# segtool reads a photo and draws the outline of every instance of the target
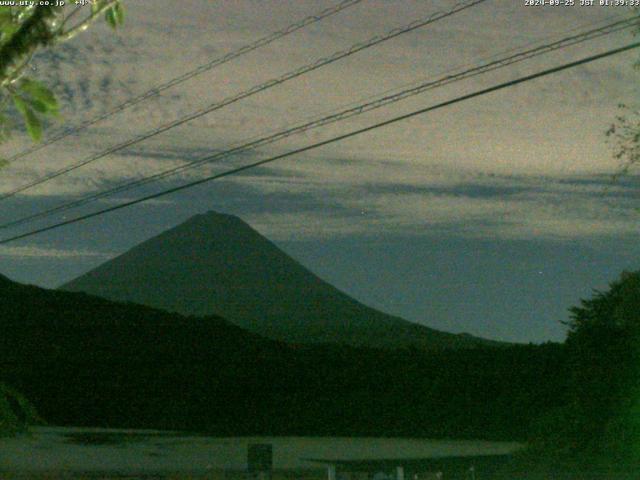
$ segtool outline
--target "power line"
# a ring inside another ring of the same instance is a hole
[[[289,35],[307,26],[318,22],[341,11],[361,3],[364,0],[345,0],[334,6],[326,9],[314,15],[309,16],[278,31],[272,33],[252,43],[246,45],[221,57],[215,59],[153,88],[120,104],[112,109],[90,120],[64,130],[50,139],[26,149],[10,157],[6,162],[11,163],[18,159],[25,157],[43,149],[71,135],[79,133],[85,130],[99,122],[155,96],[168,89],[185,82],[201,74],[211,70],[228,62]]]
[[[18,235],[0,240],[0,245],[39,234],[141,203],[212,181],[246,171],[285,158],[312,150],[326,145],[334,143],[423,114],[500,90],[585,64],[640,47],[640,41],[631,44],[545,70],[487,88],[405,114],[338,136],[262,160],[194,181],[140,198],[38,229]]]
[[[449,84],[492,71],[560,49],[624,30],[636,25],[640,17],[632,17],[567,37],[548,44],[541,45],[464,71],[444,76],[436,80],[424,82],[398,92],[380,97],[373,100],[278,132],[252,140],[232,148],[146,177],[119,185],[113,188],[91,194],[61,205],[12,221],[0,225],[0,229],[18,226],[40,218],[81,206],[96,200],[154,182],[198,166],[251,150],[309,130],[344,120],[364,113]]]
[[[378,35],[341,51],[336,52],[328,57],[323,58],[265,82],[226,99],[195,111],[179,119],[163,125],[85,159],[72,165],[51,173],[37,180],[0,195],[0,201],[73,171],[119,151],[201,117],[251,96],[279,85],[364,50],[399,36],[430,24],[487,1],[488,0],[468,0],[457,3],[451,10],[435,13],[425,18],[410,23],[402,27],[396,28],[382,35]]]
[[[99,192],[91,194],[61,205],[15,220],[0,225],[0,229],[13,227],[84,205],[93,201],[135,188],[208,163],[251,150],[309,130],[337,122],[371,111],[425,92],[443,86],[492,71],[560,49],[627,29],[635,25],[640,17],[632,17],[567,37],[548,44],[544,44],[470,69],[444,76],[438,79],[421,83],[395,93],[383,96],[371,101],[341,110],[335,113],[241,144],[232,148],[158,173]]]

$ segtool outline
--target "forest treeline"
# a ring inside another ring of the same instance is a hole
[[[412,349],[389,351],[333,345],[292,345],[264,339],[216,317],[185,317],[133,304],[115,303],[85,294],[47,290],[3,280],[0,286],[0,320],[3,334],[0,338],[0,380],[23,393],[49,423],[60,425],[182,429],[214,433],[219,435],[268,434],[421,436],[463,438],[526,439],[533,418],[539,411],[563,405],[566,397],[563,367],[565,360],[562,347],[557,344],[490,347],[431,352]]]
[[[297,345],[263,339],[217,317],[186,317],[138,305],[112,302],[85,294],[47,290],[0,279],[0,327],[0,381],[23,393],[49,423],[57,425],[174,429],[221,435],[355,435],[526,440],[530,446],[509,468],[541,471],[540,478],[563,471],[599,471],[639,465],[640,441],[640,273],[625,273],[605,291],[596,293],[572,309],[564,344],[489,346],[452,350],[426,351],[415,348],[389,351],[336,345]]]

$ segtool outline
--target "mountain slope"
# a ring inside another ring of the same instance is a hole
[[[64,425],[182,428],[194,428],[241,432],[248,428],[260,430],[262,419],[274,413],[269,403],[254,407],[256,419],[251,422],[241,422],[250,409],[243,397],[272,397],[276,388],[286,390],[290,378],[283,374],[293,359],[287,346],[251,334],[217,317],[185,317],[138,305],[113,302],[86,294],[56,291],[18,284],[1,277],[0,285],[0,380],[22,392],[34,404],[46,421]],[[302,378],[297,378],[302,390],[310,386]],[[275,418],[271,428],[277,429],[283,418]]]
[[[25,394],[45,420],[56,425],[144,428],[185,429],[211,432],[217,435],[292,434],[317,435],[428,436],[470,438],[522,438],[531,419],[542,409],[557,406],[562,399],[562,351],[559,346],[516,346],[504,348],[480,348],[430,352],[415,350],[386,351],[330,345],[320,346],[294,346],[262,338],[216,317],[186,317],[139,305],[113,302],[81,293],[48,290],[14,283],[0,277],[0,381]]]
[[[68,283],[60,288],[71,291],[82,291],[114,300],[134,302],[184,314],[204,315],[217,314],[251,331],[270,338],[299,343],[321,343],[330,342],[377,347],[403,347],[412,345],[429,348],[469,347],[484,341],[467,335],[456,335],[438,331],[377,311],[358,302],[317,277],[237,217],[210,212],[192,218],[182,224],[138,245],[129,251]]]

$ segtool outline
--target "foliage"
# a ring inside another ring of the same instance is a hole
[[[571,309],[572,316],[566,343],[571,364],[570,386],[572,406],[575,410],[575,445],[580,450],[600,455],[621,457],[633,460],[640,460],[640,377],[640,272],[624,272],[619,280],[611,284],[607,292],[595,292],[591,299],[581,301],[581,305]]]
[[[24,397],[16,391],[4,384],[0,383],[0,435],[12,434],[22,429],[28,425],[42,422],[35,409],[31,403]]]
[[[619,113],[607,131],[606,136],[611,147],[613,149],[614,157],[620,161],[619,171],[616,173],[615,177],[627,174],[634,167],[640,164],[640,109],[636,106],[634,106],[623,103],[618,105]],[[640,60],[634,63],[634,68],[640,71]],[[640,26],[638,26],[634,32],[635,37],[640,35]],[[640,15],[640,7],[636,7],[634,10],[635,15]]]
[[[565,398],[560,406],[541,410],[530,431],[529,444],[497,478],[505,480],[515,478],[540,479],[614,478],[622,480],[637,478],[640,458],[640,272],[624,272],[618,281],[612,283],[607,291],[595,291],[590,299],[583,300],[570,310],[571,318],[566,324],[569,328],[565,349],[564,363],[559,366],[565,381]]]
[[[62,6],[56,6],[52,0],[49,5],[9,6],[0,6],[0,143],[6,139],[10,130],[9,117],[5,111],[13,108],[23,120],[27,131],[33,140],[38,141],[42,138],[43,124],[47,118],[59,116],[59,106],[55,96],[43,83],[25,76],[27,68],[34,54],[41,48],[48,48],[73,38],[85,29],[103,14],[109,26],[116,28],[124,23],[124,9],[121,0],[93,0],[89,13],[81,20],[74,24],[70,21],[83,7],[78,7],[69,13],[69,9]]]
[[[615,120],[606,133],[608,141],[614,152],[614,157],[620,161],[619,170],[615,176],[627,175],[632,168],[640,163],[640,110],[625,104],[619,104],[618,107],[620,111]]]
[[[624,272],[618,281],[612,283],[607,291],[595,291],[590,299],[581,300],[580,305],[572,308],[570,321],[566,322],[569,329],[565,344],[566,362],[562,369],[566,380],[566,400],[562,406],[542,411],[540,416],[533,424],[530,440],[530,447],[515,463],[515,470],[540,473],[540,478],[584,478],[588,475],[596,475],[591,478],[625,478],[640,465],[640,272]],[[526,475],[530,478],[539,478],[534,475]]]

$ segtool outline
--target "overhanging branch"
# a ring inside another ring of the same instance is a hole
[[[20,66],[24,59],[33,54],[38,47],[50,44],[53,40],[54,36],[49,27],[47,22],[56,15],[57,11],[62,7],[48,6],[37,6],[34,10],[32,15],[27,19],[13,35],[10,40],[3,45],[0,49],[0,85],[4,86],[10,81],[14,73],[15,68]]]

